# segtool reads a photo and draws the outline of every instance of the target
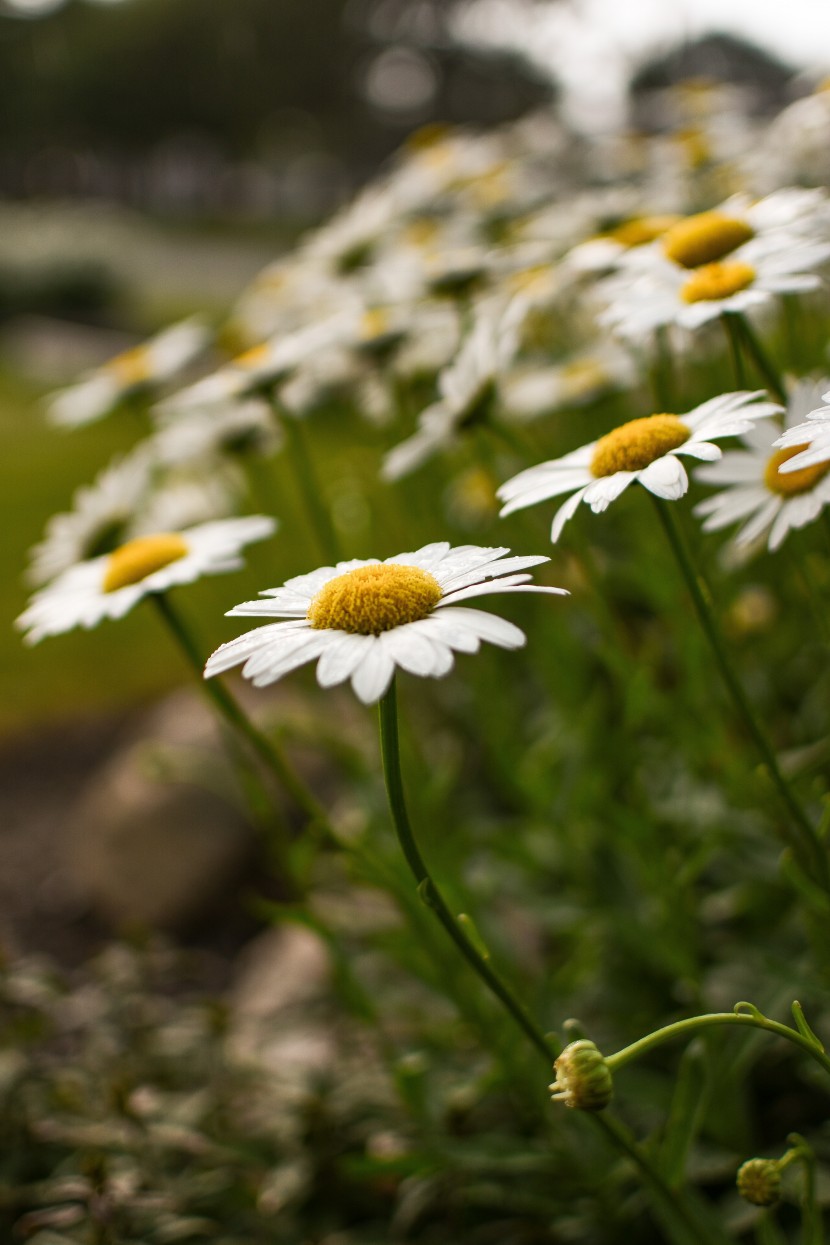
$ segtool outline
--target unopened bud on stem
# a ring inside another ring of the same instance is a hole
[[[557,1058],[554,1065],[556,1079],[550,1087],[554,1101],[562,1101],[567,1107],[590,1112],[598,1112],[607,1107],[612,1097],[613,1089],[611,1073],[604,1057],[591,1040],[581,1039],[568,1045]]]

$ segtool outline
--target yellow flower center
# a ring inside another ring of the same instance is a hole
[[[643,469],[662,456],[686,442],[690,435],[690,430],[676,415],[660,413],[627,422],[600,439],[596,444],[589,468],[594,477],[608,477],[619,471],[635,471]]]
[[[262,342],[246,350],[242,353],[236,356],[232,361],[232,365],[237,368],[244,370],[254,369],[268,357],[270,347],[268,342]]]
[[[146,383],[152,379],[152,367],[146,346],[137,346],[116,356],[107,363],[106,368],[115,375],[121,385],[128,387],[138,386]]]
[[[608,232],[606,236],[627,248],[633,248],[653,242],[678,223],[679,219],[676,215],[650,215],[625,220]]]
[[[443,595],[440,586],[432,575],[417,567],[388,563],[357,568],[331,580],[313,597],[307,616],[312,628],[341,630],[356,634],[375,635],[428,616]]]
[[[686,268],[694,268],[722,259],[754,236],[754,231],[747,222],[726,216],[717,212],[704,212],[679,221],[666,232],[663,238],[663,250],[669,259]]]
[[[565,396],[569,398],[579,398],[587,396],[603,388],[609,381],[609,373],[599,360],[588,357],[571,360],[562,367],[561,378]]]
[[[415,218],[407,224],[403,231],[404,240],[410,245],[417,249],[425,249],[431,246],[440,234],[440,226],[436,219],[424,216]]]
[[[390,317],[384,309],[378,308],[369,308],[362,314],[360,325],[361,338],[366,342],[370,342],[387,334],[390,329]]]
[[[157,571],[187,555],[190,549],[182,536],[174,533],[163,533],[136,538],[119,547],[109,556],[103,583],[104,592],[110,593],[132,584],[138,583]]]
[[[780,472],[781,465],[805,449],[809,448],[809,442],[780,449],[774,452],[767,463],[764,475],[764,483],[771,492],[785,496],[796,495],[810,491],[818,481],[830,471],[830,461],[817,464],[784,474]]]
[[[724,263],[714,262],[705,264],[689,277],[680,290],[680,295],[683,301],[690,304],[702,301],[715,301],[725,299],[751,285],[756,278],[756,271],[751,265],[738,261]]]

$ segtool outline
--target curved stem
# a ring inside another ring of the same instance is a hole
[[[324,831],[328,825],[325,812],[291,768],[276,746],[257,729],[225,686],[216,679],[205,680],[203,676],[204,662],[197,645],[178,612],[165,594],[157,594],[152,597],[162,617],[172,632],[196,674],[200,685],[219,713],[245,740],[311,822]]]
[[[400,763],[396,688],[394,679],[379,704],[380,742],[384,773],[390,809],[400,845],[417,885],[420,897],[432,910],[462,955],[519,1026],[548,1064],[557,1056],[558,1050],[543,1033],[489,963],[485,955],[475,944],[452,913],[431,876],[414,837],[405,803]]]
[[[640,1039],[613,1055],[606,1057],[606,1063],[613,1072],[655,1047],[675,1038],[690,1035],[704,1028],[722,1025],[748,1026],[766,1031],[786,1039],[811,1055],[826,1072],[830,1073],[830,1058],[816,1045],[798,1031],[753,1011],[752,1013],[740,1012],[713,1013],[686,1019],[672,1023]]]
[[[752,739],[770,779],[790,819],[783,836],[809,874],[812,868],[823,890],[830,891],[830,879],[826,855],[813,827],[782,774],[773,750],[758,722],[728,656],[720,630],[672,514],[670,505],[654,497],[655,508],[691,595],[700,623],[712,649],[722,677],[740,717]]]

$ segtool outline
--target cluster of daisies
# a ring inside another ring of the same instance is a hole
[[[830,130],[827,92],[817,91],[762,127],[736,100],[698,86],[670,94],[663,111],[674,123],[648,138],[619,134],[593,145],[570,134],[554,114],[535,115],[489,135],[433,128],[415,136],[392,165],[348,206],[254,279],[217,333],[195,320],[173,325],[50,398],[51,421],[67,429],[131,409],[149,424],[148,436],[75,495],[70,510],[51,519],[28,567],[35,594],[19,621],[29,642],[125,614],[142,597],[240,566],[243,546],[272,535],[274,518],[242,515],[251,460],[281,452],[290,420],[314,424],[315,414],[337,402],[374,423],[387,448],[377,465],[383,488],[475,444],[473,430],[482,427],[508,439],[532,419],[537,430],[572,428],[582,407],[624,394],[637,416],[572,451],[493,482],[490,515],[501,500],[502,515],[562,498],[551,518],[554,542],[582,502],[599,514],[635,483],[663,500],[677,501],[689,490],[688,466],[712,492],[695,507],[707,530],[735,527],[735,541],[748,550],[777,549],[789,532],[813,522],[830,500],[830,382],[818,372],[749,391],[742,382],[686,411],[656,410],[644,393],[644,363],[666,349],[693,366],[730,348],[769,379],[759,340],[780,310],[782,295],[817,308],[830,255],[830,199],[820,187],[806,185],[802,160]],[[210,676],[237,666],[259,686],[315,659],[321,686],[350,681],[367,704],[383,695],[396,667],[433,678],[448,673],[457,652],[475,652],[483,639],[509,649],[524,641],[514,624],[460,603],[485,593],[562,592],[529,582],[527,571],[547,558],[509,556],[506,548],[438,543],[382,561],[340,562],[294,579],[230,613],[277,619],[221,647],[207,665]]]

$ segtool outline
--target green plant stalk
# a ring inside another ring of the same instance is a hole
[[[692,598],[701,625],[714,654],[723,680],[742,719],[791,823],[784,833],[787,843],[808,873],[813,870],[822,888],[830,893],[830,875],[825,852],[813,827],[782,774],[773,750],[758,722],[728,656],[723,638],[671,512],[671,504],[654,497],[656,511]]]
[[[379,705],[379,719],[381,754],[390,809],[398,840],[417,885],[419,895],[432,910],[462,955],[549,1066],[559,1052],[556,1044],[543,1033],[522,1005],[453,915],[431,876],[414,837],[404,797],[400,760],[396,686],[394,678]],[[711,1233],[698,1224],[682,1196],[668,1186],[641,1148],[620,1122],[607,1113],[590,1118],[617,1151],[631,1158],[659,1206],[677,1244],[713,1245]]]
[[[549,1065],[557,1057],[558,1050],[531,1018],[452,913],[430,874],[414,836],[405,803],[400,762],[396,685],[393,677],[390,687],[380,701],[379,712],[380,744],[385,781],[391,814],[401,848],[416,882],[419,894],[426,905],[430,907],[460,952],[487,987],[497,998]]]
[[[754,329],[744,314],[737,312],[731,314],[740,338],[773,396],[786,406],[787,396],[780,373],[771,360]]]
[[[272,405],[285,432],[306,510],[321,552],[327,563],[333,565],[342,560],[340,545],[331,516],[318,483],[306,442],[300,419],[285,415],[272,397]]]
[[[199,684],[220,715],[247,743],[317,830],[327,831],[328,823],[324,810],[293,771],[276,746],[257,729],[225,686],[217,679],[204,679],[204,662],[197,645],[178,612],[164,593],[152,596],[156,606],[196,674]]]
[[[746,388],[747,382],[739,327],[737,323],[737,318],[734,313],[722,312],[720,317],[725,333],[728,345],[734,379],[738,389],[742,390]]]
[[[812,1056],[826,1072],[830,1073],[830,1059],[822,1049],[796,1030],[763,1016],[754,1009],[750,1012],[711,1013],[674,1022],[642,1038],[604,1060],[612,1073],[663,1043],[677,1038],[691,1035],[707,1027],[726,1025],[747,1026],[763,1030],[788,1040]]]

